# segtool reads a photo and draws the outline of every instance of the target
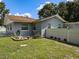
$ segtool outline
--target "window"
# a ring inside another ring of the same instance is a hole
[[[12,26],[10,25],[8,25],[7,28],[7,30],[12,30]]]
[[[10,24],[10,30],[12,30],[12,26]]]
[[[22,30],[28,30],[28,26],[24,26],[23,25]]]
[[[61,28],[61,24],[58,24],[58,28]]]
[[[24,25],[23,27],[22,25],[22,30],[28,30],[28,25]]]
[[[48,24],[48,28],[51,28],[51,24]]]
[[[9,26],[7,26],[7,30],[9,30]]]
[[[34,26],[32,26],[32,30],[36,30],[36,27]]]

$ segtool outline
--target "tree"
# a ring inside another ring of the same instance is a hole
[[[62,2],[61,3],[60,2],[58,6],[59,10],[58,8],[59,12],[58,13],[61,17],[70,22],[75,22],[79,21],[79,16],[78,18],[79,14],[79,11],[78,13],[79,9],[79,4],[76,2],[65,2],[67,3]]]
[[[56,14],[57,13],[56,8],[55,10],[56,5],[52,3],[48,4],[46,4],[40,11],[39,9],[38,16],[39,14],[39,18],[43,18],[51,16]]]
[[[9,8],[8,10],[5,6],[5,3],[4,2],[0,2],[0,26],[3,25],[5,14],[8,14],[9,12]]]
[[[79,0],[72,0],[75,2],[79,2]]]
[[[58,7],[58,12],[57,12],[62,18],[66,19],[68,14],[68,12],[67,8],[66,3],[62,2],[61,1],[57,7]]]
[[[71,2],[67,2],[66,4],[68,12],[68,16],[67,14],[68,17],[67,17],[71,23],[72,22],[77,21],[75,17],[76,15],[75,16],[76,13],[75,12],[76,8],[75,10],[77,3]]]
[[[57,5],[52,3],[48,4],[47,4],[38,12],[39,18],[43,18],[48,17],[53,15],[58,14],[64,19],[67,21],[72,22],[78,22],[79,20],[79,0],[77,0],[73,2],[61,2]]]

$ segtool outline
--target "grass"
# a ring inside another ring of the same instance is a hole
[[[14,41],[10,39],[12,38],[8,37],[3,37],[5,38],[1,37],[0,40],[0,59],[79,59],[79,47],[72,46],[62,43],[56,41],[50,40],[44,38],[40,39],[36,39],[21,41]],[[28,46],[23,46],[23,47],[19,45],[21,45],[25,44]]]

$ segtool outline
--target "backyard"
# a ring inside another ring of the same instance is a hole
[[[5,38],[1,37],[0,40],[0,59],[79,59],[79,47],[73,46],[58,42],[53,40],[49,40],[44,38],[34,39],[22,41],[14,41],[9,37],[3,37]]]

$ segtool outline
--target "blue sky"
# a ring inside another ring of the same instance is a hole
[[[46,2],[49,2],[58,3],[64,0],[3,0],[5,3],[7,8],[10,9],[10,13],[13,14],[18,14],[19,13],[23,15],[24,14],[31,16],[33,17],[31,18],[38,18],[37,12],[38,14],[38,9],[41,8],[42,5],[46,4]]]

